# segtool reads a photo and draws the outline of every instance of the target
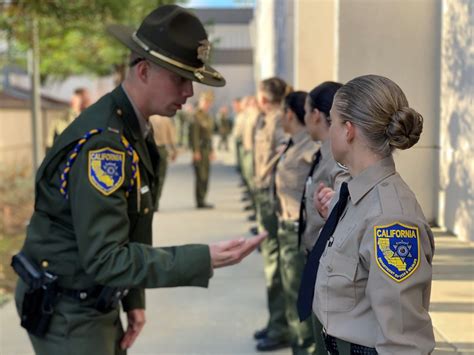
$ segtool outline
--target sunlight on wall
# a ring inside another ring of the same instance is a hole
[[[472,42],[472,17],[468,16],[474,11],[474,3],[469,0],[444,0],[443,5],[442,62],[441,87],[440,158],[440,203],[439,218],[440,224],[456,234],[462,240],[474,240],[474,111],[473,105],[474,85],[474,50]]]

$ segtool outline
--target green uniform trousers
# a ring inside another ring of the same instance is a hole
[[[119,308],[104,314],[96,310],[93,306],[95,300],[93,299],[80,302],[66,296],[62,296],[56,305],[54,311],[48,331],[45,337],[41,338],[28,334],[36,355],[126,355],[126,351],[120,349],[120,342],[124,334],[119,315]],[[22,281],[18,282],[15,300],[18,312],[21,314],[22,299],[26,286]]]
[[[316,346],[313,331],[313,326],[310,318],[303,322],[300,322],[297,310],[297,301],[299,289],[305,261],[305,257],[298,247],[298,238],[297,227],[293,221],[280,221],[278,232],[279,255],[281,279],[285,298],[285,309],[286,317],[289,327],[290,339],[292,346],[293,354],[303,355],[310,354],[316,354]]]
[[[157,196],[155,206],[155,211],[157,211],[159,207],[159,202],[162,192],[168,165],[168,152],[166,146],[162,145],[161,146],[157,146],[157,149],[160,157],[158,169],[157,193]]]
[[[200,149],[201,156],[201,160],[193,162],[195,173],[195,192],[196,202],[198,206],[205,204],[208,188],[210,169],[210,149],[206,148]]]
[[[268,189],[262,190],[256,192],[257,217],[259,232],[268,231],[268,236],[261,244],[261,252],[264,263],[264,271],[266,282],[269,319],[267,326],[269,338],[287,339],[289,335],[285,309],[285,299],[281,277],[280,269],[279,250],[279,245],[277,236],[278,226],[278,221]]]

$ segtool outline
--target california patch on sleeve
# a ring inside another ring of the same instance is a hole
[[[374,233],[375,255],[378,266],[390,277],[397,282],[401,282],[411,276],[418,267],[420,260],[419,232],[418,227],[405,225],[399,222],[396,222],[392,224],[383,226],[374,226]]]
[[[111,194],[119,188],[123,183],[124,179],[124,175],[125,153],[108,147],[89,151],[88,175],[90,183],[99,191],[106,196]]]

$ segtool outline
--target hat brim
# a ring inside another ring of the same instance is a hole
[[[107,32],[110,34],[127,47],[134,52],[150,61],[183,77],[199,83],[205,85],[216,87],[220,87],[225,86],[226,82],[222,75],[220,75],[217,70],[207,65],[206,66],[206,71],[219,74],[221,77],[221,79],[214,77],[213,75],[206,72],[202,73],[203,77],[200,81],[193,72],[183,69],[162,60],[150,54],[141,47],[132,39],[133,29],[127,26],[119,24],[115,24],[107,26]]]

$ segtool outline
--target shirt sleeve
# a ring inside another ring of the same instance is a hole
[[[116,159],[123,153],[127,157],[121,144],[117,138],[107,137],[108,133],[104,133],[99,136],[92,137],[84,146],[71,168],[69,182],[69,195],[71,212],[77,243],[80,264],[87,274],[92,276],[98,284],[114,287],[144,288],[184,286],[196,286],[207,287],[210,275],[209,271],[211,267],[209,248],[207,245],[187,245],[176,247],[154,248],[148,245],[130,241],[129,236],[130,225],[126,192],[130,175],[130,165],[124,160],[124,171],[115,173],[124,175],[116,190],[107,195],[97,187],[93,177],[91,156],[94,152],[106,150]]]
[[[364,236],[362,255],[369,272],[367,286],[365,292],[378,323],[376,341],[376,348],[379,354],[429,354],[433,349],[435,344],[431,320],[428,312],[432,275],[431,261],[433,252],[431,231],[423,221],[405,216],[392,216],[390,217],[380,217],[370,224]]]

